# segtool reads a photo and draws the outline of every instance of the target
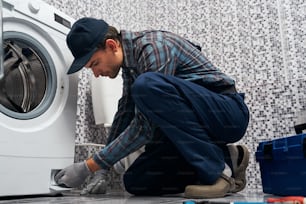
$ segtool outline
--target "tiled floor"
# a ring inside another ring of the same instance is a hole
[[[118,193],[114,192],[102,195],[90,196],[79,196],[79,192],[75,191],[75,192],[66,193],[61,196],[39,196],[7,198],[0,198],[0,204],[30,203],[39,204],[77,204],[81,203],[90,204],[143,204],[156,204],[160,203],[175,204],[183,204],[183,202],[190,199],[183,198],[182,195],[169,196],[159,197],[136,197],[123,192]],[[261,202],[271,195],[266,195],[260,192],[252,191],[234,194],[223,198],[213,199],[208,200],[210,201],[216,202],[228,202],[228,203],[236,201]],[[194,200],[197,201],[204,201],[203,199],[201,200]]]

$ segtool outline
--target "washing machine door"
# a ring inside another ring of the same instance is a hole
[[[56,79],[54,69],[49,67],[53,67],[52,62],[43,46],[41,46],[39,42],[26,34],[17,32],[3,32],[3,76],[0,80],[0,111],[11,117],[19,119],[30,119],[39,116],[48,108],[54,97],[56,88]]]

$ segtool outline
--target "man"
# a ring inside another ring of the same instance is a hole
[[[74,164],[62,170],[55,178],[58,184],[74,187],[80,186],[91,173],[98,171],[107,171],[116,162],[145,145],[145,152],[140,155],[127,170],[123,176],[124,186],[129,193],[136,195],[156,195],[185,193],[185,197],[196,198],[203,198],[222,197],[229,193],[240,192],[246,185],[245,173],[249,159],[249,152],[245,146],[229,144],[239,141],[245,133],[248,125],[249,117],[249,111],[244,102],[244,95],[236,92],[234,80],[222,72],[210,62],[206,58],[200,50],[200,47],[177,35],[166,31],[152,31],[131,32],[123,30],[119,33],[114,27],[108,25],[105,21],[92,18],[82,18],[75,23],[67,37],[67,44],[75,58],[67,74],[75,73],[84,67],[92,70],[95,77],[104,76],[115,78],[121,68],[123,80],[123,95],[119,102],[118,109],[113,122],[106,147],[92,157],[85,161]]]

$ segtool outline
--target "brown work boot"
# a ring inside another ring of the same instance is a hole
[[[246,185],[246,170],[249,163],[249,154],[250,154],[246,146],[244,145],[239,145],[229,144],[228,147],[232,163],[232,168],[233,166],[232,173],[233,173],[232,177],[234,178],[235,182],[235,187],[232,192],[235,193],[240,191],[244,189]]]
[[[213,185],[190,185],[186,186],[185,190],[184,195],[187,198],[214,198],[223,197],[227,194],[232,192],[235,188],[235,180],[223,174],[222,174]]]

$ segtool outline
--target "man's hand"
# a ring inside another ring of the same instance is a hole
[[[82,195],[95,194],[105,194],[107,190],[108,182],[108,176],[107,178],[108,171],[102,169],[97,171],[96,171],[93,176],[89,181],[87,185],[82,190],[80,194]]]
[[[62,170],[57,174],[56,173],[55,179],[54,177],[56,183],[60,185],[64,185],[68,187],[74,187],[72,188],[78,187],[83,184],[87,177],[92,173],[89,169],[85,161],[82,162],[76,163],[75,163],[70,166],[69,166]]]

